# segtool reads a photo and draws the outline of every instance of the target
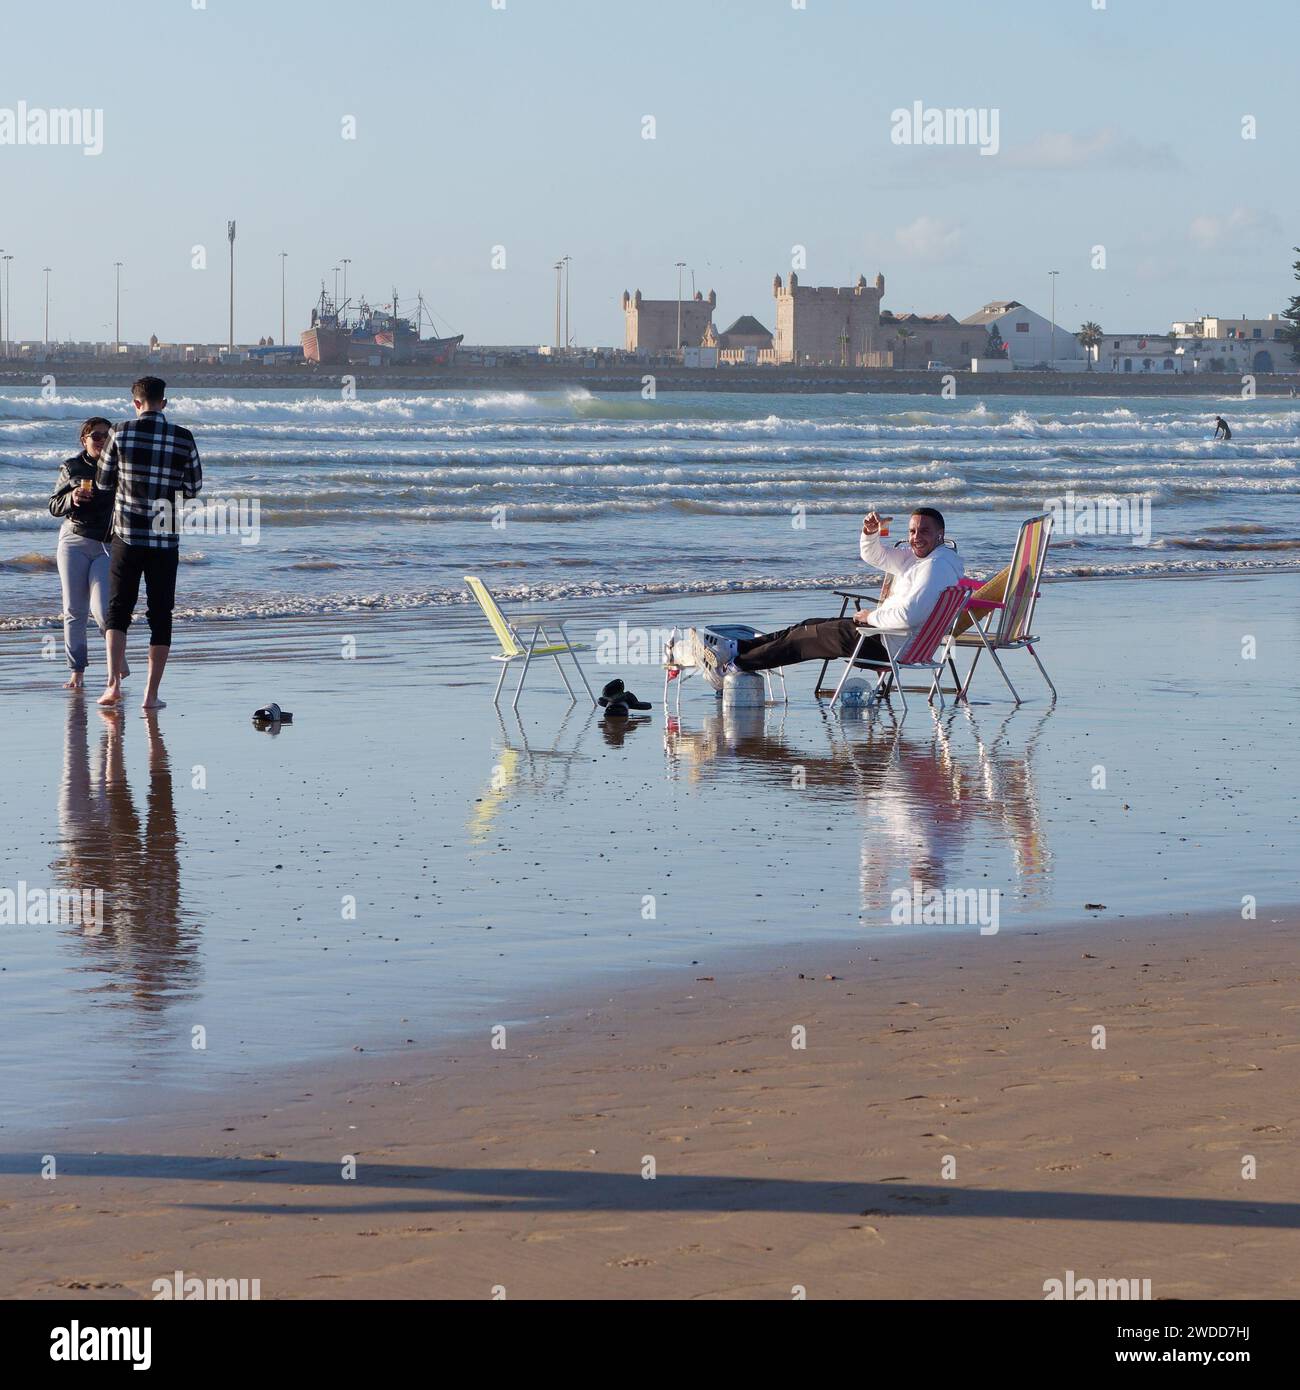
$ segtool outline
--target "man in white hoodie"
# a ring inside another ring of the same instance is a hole
[[[879,538],[880,519],[874,511],[865,516],[859,551],[864,562],[895,577],[889,596],[874,609],[862,609],[849,618],[809,619],[787,628],[752,639],[733,641],[719,638],[720,651],[700,641],[696,644],[704,674],[717,689],[730,669],[751,673],[805,661],[850,657],[864,628],[916,630],[928,617],[941,592],[963,578],[964,568],[955,551],[944,545],[945,524],[941,513],[932,507],[922,507],[911,513],[907,547],[886,547]],[[881,638],[873,633],[864,644],[859,660],[887,664],[889,659]]]

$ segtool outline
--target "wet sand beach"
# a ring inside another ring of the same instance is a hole
[[[260,1279],[263,1298],[1042,1298],[1049,1279],[1147,1279],[1156,1299],[1294,1298],[1300,1291],[1300,1190],[1289,1155],[1295,1138],[1296,913],[1260,921],[1178,918],[994,937],[781,952],[780,960],[649,990],[626,989],[539,1025],[510,1028],[499,1051],[488,1034],[433,1056],[332,1068],[163,1129],[144,1127],[94,1153],[60,1150],[58,1181],[41,1181],[33,1154],[4,1156],[4,1294],[41,1297],[145,1297],[175,1269],[205,1277]]]
[[[987,670],[970,710],[831,716],[811,701],[812,667],[791,673],[789,705],[728,712],[692,681],[667,719],[656,666],[587,662],[593,685],[619,674],[656,709],[617,729],[567,701],[552,670],[529,682],[518,713],[491,707],[491,637],[476,611],[181,626],[161,717],[108,717],[57,690],[37,632],[3,633],[6,705],[20,728],[3,831],[8,881],[106,887],[105,928],[7,926],[0,1021],[6,1097],[0,1226],[8,1293],[142,1293],[174,1269],[263,1280],[263,1296],[427,1294],[754,1296],[1039,1296],[1048,1277],[1151,1277],[1158,1297],[1292,1294],[1296,1192],[1275,1156],[1294,1130],[1293,776],[1297,665],[1291,576],[1048,585],[1042,651],[1063,698],[1054,708],[1027,660],[1010,667],[1028,700],[1017,710]],[[712,617],[771,625],[809,615],[807,593],[572,601],[561,609],[572,634],[591,643],[619,619],[646,633]],[[998,927],[898,922],[897,893],[916,883],[998,894]],[[296,717],[276,738],[252,729],[249,714],[274,697]],[[56,1181],[39,1178],[43,1154],[57,1156]]]

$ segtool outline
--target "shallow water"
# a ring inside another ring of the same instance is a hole
[[[1135,545],[1130,536],[1055,535],[1053,574],[1213,571],[1300,563],[1300,403],[1280,400],[964,397],[944,402],[936,396],[663,394],[656,400],[583,391],[362,394],[355,400],[291,390],[196,391],[174,396],[170,417],[195,429],[205,468],[205,497],[258,502],[257,544],[224,533],[186,537],[179,601],[183,614],[209,619],[420,607],[464,602],[463,574],[477,571],[508,598],[816,587],[857,574],[856,519],[868,506],[900,514],[924,502],[946,511],[971,569],[986,573],[1005,564],[1008,524],[1066,495],[1139,497],[1151,506],[1149,544]],[[78,425],[92,413],[119,419],[125,403],[118,393],[82,387],[46,401],[35,391],[0,390],[0,624],[53,625],[59,610],[54,523],[46,506],[61,459],[75,451]],[[1226,412],[1236,431],[1230,445],[1210,440],[1215,412]]]
[[[33,631],[0,635],[0,686],[8,728],[0,888],[102,888],[107,909],[100,933],[74,925],[0,925],[0,1096],[9,1129],[125,1117],[187,1094],[350,1049],[409,1048],[543,1011],[575,990],[653,967],[706,975],[726,968],[729,954],[787,942],[930,931],[934,941],[990,923],[899,924],[893,913],[914,882],[996,901],[1000,942],[1017,929],[1086,917],[1085,903],[1105,903],[1104,917],[1257,903],[1260,914],[1293,899],[1299,630],[1294,576],[1052,585],[1041,604],[1042,651],[1063,698],[1054,708],[1024,653],[1006,657],[1027,704],[1016,710],[991,671],[982,670],[973,710],[932,716],[917,696],[907,717],[828,714],[810,698],[815,667],[791,668],[789,705],[727,712],[694,680],[683,687],[680,717],[664,712],[657,667],[587,663],[594,683],[618,674],[656,707],[650,716],[613,729],[565,699],[552,667],[531,677],[518,715],[491,707],[490,633],[466,608],[437,614],[181,628],[156,730],[132,709],[116,719],[63,694]],[[569,603],[570,632],[586,641],[619,617],[638,630],[718,617],[775,626],[824,609],[810,594]],[[272,697],[297,716],[276,738],[254,730],[247,716]]]

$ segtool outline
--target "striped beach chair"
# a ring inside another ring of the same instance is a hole
[[[984,650],[988,652],[1017,704],[1023,703],[997,654],[999,650],[1026,649],[1034,660],[1055,700],[1058,694],[1033,645],[1041,639],[1033,633],[1033,622],[1053,524],[1052,515],[1045,514],[1025,520],[1021,525],[1010,565],[971,597],[968,608],[957,627],[955,646],[976,648],[970,669],[960,691],[960,698],[966,699],[978,661]]]
[[[864,627],[853,652],[845,661],[845,669],[831,699],[831,708],[835,705],[867,639],[873,635],[880,636],[889,658],[890,674],[882,676],[872,697],[873,702],[888,697],[892,688],[897,689],[905,713],[908,708],[901,677],[901,670],[919,668],[934,672],[926,703],[932,703],[937,693],[941,708],[945,705],[940,680],[945,663],[950,660],[957,622],[964,613],[977,584],[970,580],[962,580],[941,592],[930,613],[916,630]]]
[[[832,590],[834,595],[842,598],[841,608],[837,616],[842,619],[847,615],[850,602],[854,605],[854,611],[860,611],[865,600],[875,604],[882,603],[890,594],[895,576],[893,572],[886,571],[883,575],[877,590],[869,592],[864,590]],[[814,688],[815,697],[820,699],[833,693],[824,684],[831,659],[827,659],[821,665]],[[868,661],[862,663],[861,670],[884,670]],[[894,544],[895,550],[908,547],[908,540],[899,538]],[[956,552],[958,548],[955,540],[945,538],[944,545]],[[954,692],[959,691],[961,683],[954,670]]]

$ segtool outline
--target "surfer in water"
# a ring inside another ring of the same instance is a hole
[[[1215,441],[1221,440],[1227,442],[1231,440],[1232,436],[1231,430],[1225,419],[1221,416],[1216,416],[1216,428],[1214,437]]]

